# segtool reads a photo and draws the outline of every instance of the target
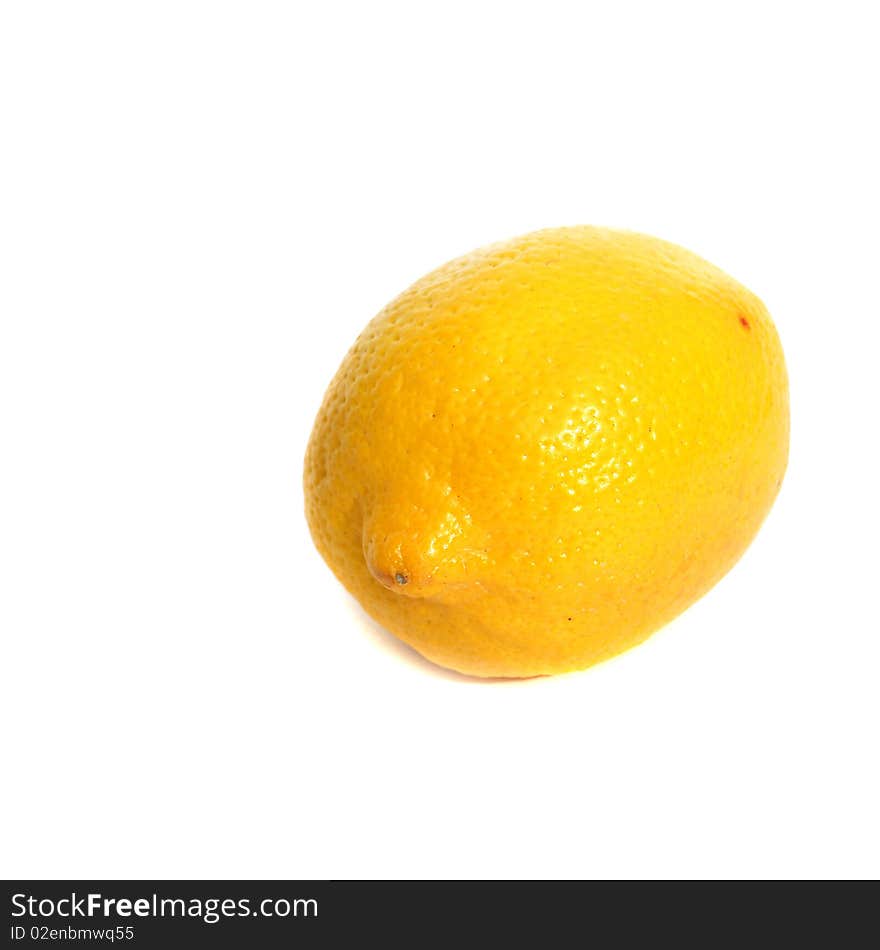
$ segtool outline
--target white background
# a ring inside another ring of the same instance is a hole
[[[870,3],[758,3],[151,3],[4,3],[0,17],[0,599],[3,753],[1,874],[14,877],[536,877],[875,876],[880,875],[877,580],[878,168],[876,31]],[[302,513],[301,456],[325,387],[355,335],[385,302],[427,270],[478,245],[543,226],[595,222],[645,231],[684,244],[727,270],[764,298],[778,324],[792,375],[793,437],[789,472],[777,506],[747,556],[713,592],[642,647],[585,673],[520,683],[479,683],[431,666],[368,622],[312,549]]]

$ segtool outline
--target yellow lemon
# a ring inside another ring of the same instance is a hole
[[[325,397],[307,449],[304,481],[307,518],[317,548],[345,587],[378,622],[437,664],[478,676],[522,677],[581,669],[639,643],[701,596],[731,568],[753,538],[777,494],[787,462],[789,423],[787,376],[778,335],[762,302],[732,278],[685,249],[645,235],[591,227],[548,229],[475,251],[438,268],[397,297],[367,326],[346,356]]]

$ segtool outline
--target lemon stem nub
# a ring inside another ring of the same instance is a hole
[[[402,586],[406,584],[408,580],[407,576],[401,572],[395,573],[394,579],[397,584]]]

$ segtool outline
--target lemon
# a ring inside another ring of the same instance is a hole
[[[725,273],[678,246],[645,235],[593,227],[571,227],[539,231],[465,255],[435,270],[397,297],[367,326],[348,353],[326,393],[307,448],[304,478],[307,520],[316,546],[343,585],[378,622],[435,663],[475,676],[523,677],[582,669],[637,644],[700,597],[731,568],[755,535],[779,490],[787,461],[789,426],[787,375],[777,331],[761,301]]]

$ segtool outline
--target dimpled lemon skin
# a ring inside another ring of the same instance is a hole
[[[733,279],[687,250],[648,236],[590,226],[543,230],[475,251],[438,268],[397,297],[366,327],[345,358],[325,396],[307,449],[304,480],[307,518],[316,546],[344,586],[374,619],[433,662],[478,677],[524,677],[582,669],[637,644],[692,603],[727,572],[751,542],[778,492],[787,462],[789,423],[787,377],[778,335],[762,302]]]

